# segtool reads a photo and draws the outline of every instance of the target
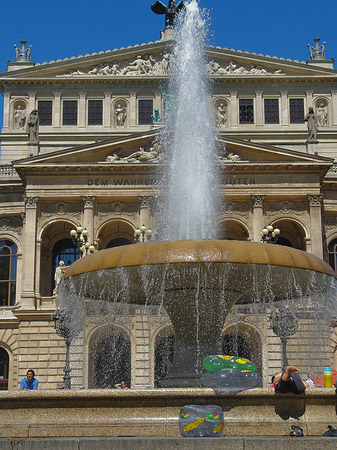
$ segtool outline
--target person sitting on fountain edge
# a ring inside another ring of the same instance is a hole
[[[272,377],[272,383],[271,387],[274,387],[277,392],[283,393],[292,392],[297,395],[303,394],[307,387],[313,387],[313,382],[309,379],[306,381],[302,381],[298,373],[297,373],[299,369],[294,366],[287,366],[284,372],[282,372],[277,375]]]
[[[35,377],[35,373],[34,370],[30,369],[27,372],[27,376],[21,380],[20,385],[20,390],[37,390],[38,388],[38,381]]]

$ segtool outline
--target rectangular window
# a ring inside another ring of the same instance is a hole
[[[254,112],[253,99],[239,99],[239,118],[240,124],[253,124],[254,122]]]
[[[48,100],[43,100],[45,101],[38,101],[38,107],[39,125],[46,126],[51,126],[52,124],[52,101]]]
[[[290,123],[293,124],[303,124],[304,122],[304,99],[298,98],[292,98],[294,99],[289,99],[290,117]]]
[[[88,125],[102,125],[103,121],[103,101],[101,100],[88,100]]]
[[[278,124],[279,122],[279,103],[278,99],[264,99],[264,108],[265,124]]]
[[[141,125],[148,125],[153,123],[152,117],[153,113],[153,100],[139,100],[138,103],[138,124]]]
[[[78,108],[78,104],[77,100],[64,100],[63,103],[63,125],[77,125]]]

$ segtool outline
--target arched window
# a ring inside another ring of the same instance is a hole
[[[109,385],[113,386],[124,380],[129,388],[130,387],[131,379],[131,343],[129,338],[126,334],[121,334],[117,331],[105,330],[93,339],[90,346],[90,353],[92,357],[92,361],[90,363],[93,369],[93,376],[89,386],[89,388],[105,388]]]
[[[133,242],[125,238],[114,238],[116,239],[112,239],[107,245],[106,248],[110,248],[115,247],[132,244]]]
[[[72,243],[72,239],[68,238],[64,238],[59,241],[54,245],[52,253],[52,270],[51,291],[53,291],[55,284],[54,277],[55,271],[58,266],[60,261],[63,261],[67,267],[70,265],[77,259],[77,252]]]
[[[4,348],[0,347],[0,390],[8,390],[8,384],[9,364],[9,357],[7,352]]]
[[[222,347],[223,354],[228,355],[235,355],[246,358],[253,361],[253,351],[251,346],[248,340],[243,337],[239,335],[233,334],[228,334],[223,336]]]
[[[155,347],[155,353],[154,357],[155,361],[154,383],[155,387],[161,387],[161,381],[167,376],[168,370],[173,359],[174,353],[174,347],[175,339],[174,335],[168,335],[161,338],[157,343]]]
[[[334,240],[330,242],[328,249],[329,261],[330,266],[336,271],[337,267],[337,239],[334,239]]]
[[[0,241],[0,306],[12,306],[15,304],[16,286],[17,260],[17,249],[16,245],[12,242],[8,240]]]

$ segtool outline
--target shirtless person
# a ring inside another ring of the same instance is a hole
[[[294,366],[287,366],[284,372],[279,374],[272,378],[273,383],[276,391],[282,393],[286,393],[290,391],[297,395],[302,394],[309,385],[306,381],[302,381],[298,373],[299,369]]]

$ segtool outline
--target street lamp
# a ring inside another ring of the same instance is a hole
[[[88,253],[92,253],[96,250],[95,249],[94,245],[90,244],[88,241],[88,231],[80,225],[77,228],[70,231],[70,235],[74,246],[77,250],[80,258],[87,255]]]
[[[271,314],[270,318],[273,332],[276,336],[280,338],[282,346],[282,368],[284,371],[288,363],[286,350],[287,342],[288,338],[296,333],[298,329],[298,325],[296,319],[287,307],[280,307],[278,311]]]
[[[280,231],[278,228],[273,229],[275,228],[271,225],[269,225],[261,231],[261,239],[263,243],[277,244],[278,238]]]
[[[136,229],[134,235],[137,244],[138,243],[142,242],[143,244],[145,241],[145,235],[147,239],[147,241],[151,241],[152,234],[152,230],[147,228],[144,224],[141,227]]]
[[[66,348],[66,360],[64,370],[63,368],[65,374],[63,378],[63,383],[64,389],[71,389],[71,380],[70,371],[71,373],[70,364],[70,347],[72,339],[71,325],[69,317],[66,313],[61,311],[58,308],[53,315],[52,319],[54,322],[54,326],[57,335],[61,337],[65,340]]]

